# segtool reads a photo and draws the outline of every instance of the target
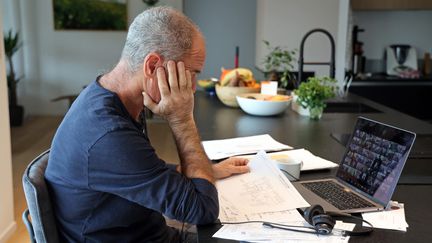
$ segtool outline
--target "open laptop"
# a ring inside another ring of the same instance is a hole
[[[397,184],[403,168],[415,139],[416,134],[411,132],[362,117],[359,117],[347,146],[346,151],[341,162],[335,178],[295,182],[294,185],[303,197],[311,204],[320,204],[327,211],[351,213],[382,210],[386,207],[390,200]]]

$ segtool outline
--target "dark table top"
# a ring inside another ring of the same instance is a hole
[[[321,119],[317,121],[301,116],[289,109],[281,115],[270,117],[259,117],[246,114],[242,110],[225,106],[214,96],[210,96],[203,92],[197,92],[195,102],[195,117],[202,140],[222,139],[263,134],[269,134],[278,141],[296,148],[305,148],[316,155],[332,161],[338,163],[341,159],[345,150],[344,146],[331,136],[331,134],[345,134],[351,132],[359,115],[421,134],[432,134],[432,125],[366,99],[351,94],[346,98],[333,100],[337,102],[359,102],[370,106],[382,112],[380,113],[324,113]],[[402,232],[376,229],[372,235],[367,237],[351,237],[350,242],[432,242],[432,235],[428,231],[432,214],[429,209],[432,205],[432,158],[413,159],[408,160],[404,170],[407,169],[407,173],[402,173],[401,182],[397,187],[392,199],[401,202],[405,203],[406,219],[409,225],[408,232]],[[198,234],[199,242],[230,242],[226,240],[211,237],[221,227],[217,224],[198,227]],[[334,175],[336,169],[302,173],[301,180],[327,177]]]

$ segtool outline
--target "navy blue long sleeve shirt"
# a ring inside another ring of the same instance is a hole
[[[167,226],[163,214],[173,219],[195,224],[210,223],[218,218],[218,203],[216,187],[205,179],[190,179],[175,170],[174,166],[168,165],[157,156],[147,137],[142,131],[143,127],[131,117],[117,95],[105,89],[96,80],[83,90],[70,109],[59,127],[53,140],[47,169],[45,175],[50,191],[62,241],[77,242],[174,242],[179,240],[179,231]]]

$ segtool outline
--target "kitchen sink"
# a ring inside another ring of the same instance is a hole
[[[371,106],[356,102],[327,102],[327,105],[325,109],[324,108],[324,113],[382,113],[381,111],[376,109],[372,107]]]

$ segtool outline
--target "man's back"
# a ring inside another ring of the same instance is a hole
[[[117,95],[103,88],[95,81],[82,92],[65,117],[54,138],[46,175],[59,225],[60,235],[69,241],[132,242],[148,241],[157,242],[177,241],[179,236],[177,231],[166,226],[162,213],[172,218],[192,223],[209,223],[217,218],[218,210],[217,193],[215,187],[209,182],[203,179],[188,179],[160,160],[155,153],[142,129],[141,125],[134,121],[130,116]]]

